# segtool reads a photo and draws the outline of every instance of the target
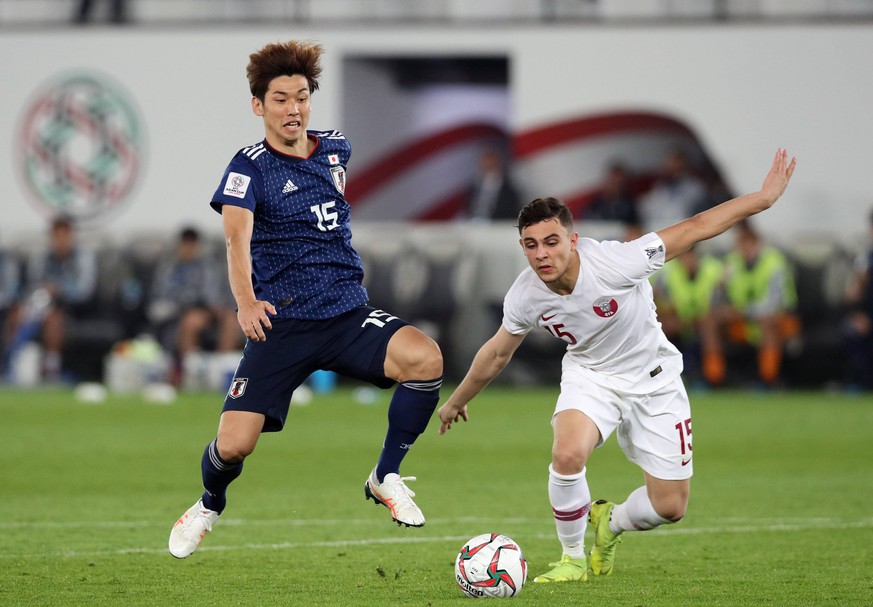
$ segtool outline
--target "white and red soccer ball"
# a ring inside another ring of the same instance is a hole
[[[466,596],[473,598],[502,598],[516,596],[522,589],[527,579],[527,565],[523,552],[515,541],[505,535],[493,533],[486,533],[474,537],[467,541],[461,549],[455,561],[455,579]]]

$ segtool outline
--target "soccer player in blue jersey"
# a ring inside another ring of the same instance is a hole
[[[227,486],[242,473],[243,461],[253,451],[261,433],[282,430],[293,391],[315,370],[329,370],[385,388],[398,383],[388,409],[388,428],[380,458],[365,483],[365,496],[387,507],[396,523],[420,528],[426,521],[406,483],[415,477],[399,477],[400,463],[418,436],[424,432],[439,399],[443,362],[439,346],[421,331],[387,312],[368,306],[361,261],[351,244],[350,207],[344,197],[346,165],[350,156],[350,144],[339,131],[308,131],[312,94],[319,88],[321,45],[294,41],[269,45],[251,55],[247,70],[254,114],[264,119],[265,139],[238,152],[230,162],[210,205],[222,215],[227,248],[229,281],[238,307],[237,318],[248,342],[224,402],[216,439],[207,445],[201,461],[204,494],[176,523],[170,533],[169,550],[177,559],[192,554],[225,509]]]

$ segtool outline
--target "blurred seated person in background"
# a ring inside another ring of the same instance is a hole
[[[703,210],[708,200],[707,188],[704,182],[692,172],[686,153],[678,149],[668,152],[664,159],[661,174],[649,192],[639,199],[638,210],[645,232],[674,224]]]
[[[857,257],[847,285],[845,294],[849,312],[843,327],[849,366],[849,382],[854,387],[866,390],[873,388],[873,212],[869,217],[869,227],[871,239],[870,248]]]
[[[797,302],[797,298],[792,269],[785,255],[775,247],[766,245],[748,220],[735,226],[735,248],[725,256],[726,288],[728,308],[726,313],[728,338],[733,342],[747,344],[756,348],[758,352],[757,363],[759,378],[765,386],[772,386],[778,381],[781,368],[784,345],[790,339],[798,335],[800,330],[798,317],[793,313]]]
[[[242,335],[238,325],[227,282],[217,261],[203,253],[200,234],[196,229],[187,227],[180,232],[173,254],[158,264],[150,292],[147,312],[149,320],[162,346],[177,357],[177,380],[180,369],[185,366],[185,358],[204,349],[205,338],[209,331],[215,331],[214,348],[218,353],[242,349]]]
[[[580,218],[584,221],[604,221],[620,223],[624,229],[623,239],[629,241],[642,236],[639,214],[637,210],[637,200],[630,188],[630,175],[625,165],[618,161],[614,161],[607,166],[602,182],[595,196],[591,201],[581,212]]]
[[[110,10],[109,17],[109,21],[117,24],[126,23],[128,20],[128,0],[108,0],[107,4]],[[74,23],[84,24],[93,21],[93,13],[95,6],[94,0],[78,0],[74,16]]]
[[[43,350],[41,376],[48,381],[58,381],[61,377],[61,358],[66,325],[87,314],[96,293],[97,263],[94,252],[78,245],[72,221],[64,216],[53,220],[50,226],[48,248],[32,255],[27,261],[24,294],[23,300],[10,311],[8,322],[8,334],[11,338],[10,349],[14,350],[29,341],[41,339]]]
[[[485,221],[494,220],[515,220],[521,205],[521,198],[508,173],[507,164],[501,152],[494,148],[487,148],[481,154],[479,159],[478,172],[467,202],[466,217],[471,220]]]
[[[3,357],[0,361],[0,373],[4,372],[7,362],[6,358],[11,342],[11,336],[8,332],[9,328],[8,318],[11,311],[17,304],[21,295],[21,286],[20,265],[17,257],[12,251],[0,249],[0,326],[2,326],[2,342],[0,346]]]
[[[710,255],[701,254],[693,247],[669,262],[652,279],[658,319],[666,336],[682,353],[686,375],[693,384],[702,380],[712,387],[723,383],[725,376],[725,361],[721,336],[719,330],[718,314],[724,302],[724,269],[721,261]]]

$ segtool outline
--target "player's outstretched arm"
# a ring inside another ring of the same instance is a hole
[[[513,335],[501,326],[495,335],[486,342],[478,351],[465,377],[446,402],[440,408],[438,412],[441,422],[439,433],[441,435],[460,419],[468,421],[467,403],[486,387],[507,365],[515,351],[524,339],[524,335]]]
[[[666,261],[676,257],[697,243],[721,234],[742,220],[769,208],[779,199],[785,190],[793,174],[796,164],[796,158],[792,158],[789,163],[787,151],[780,148],[776,153],[771,167],[760,190],[728,201],[700,213],[692,217],[657,232],[664,243],[666,250]]]

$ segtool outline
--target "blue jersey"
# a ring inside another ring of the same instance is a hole
[[[286,155],[270,147],[265,140],[239,151],[228,165],[221,183],[212,198],[211,206],[219,212],[224,204],[248,208],[254,216],[251,252],[254,291],[257,299],[271,302],[277,309],[277,317],[311,320],[333,318],[367,302],[367,293],[362,285],[363,269],[360,257],[351,244],[350,207],[344,198],[345,169],[352,150],[347,140],[339,131],[309,131],[308,136],[317,144],[308,158]]]

